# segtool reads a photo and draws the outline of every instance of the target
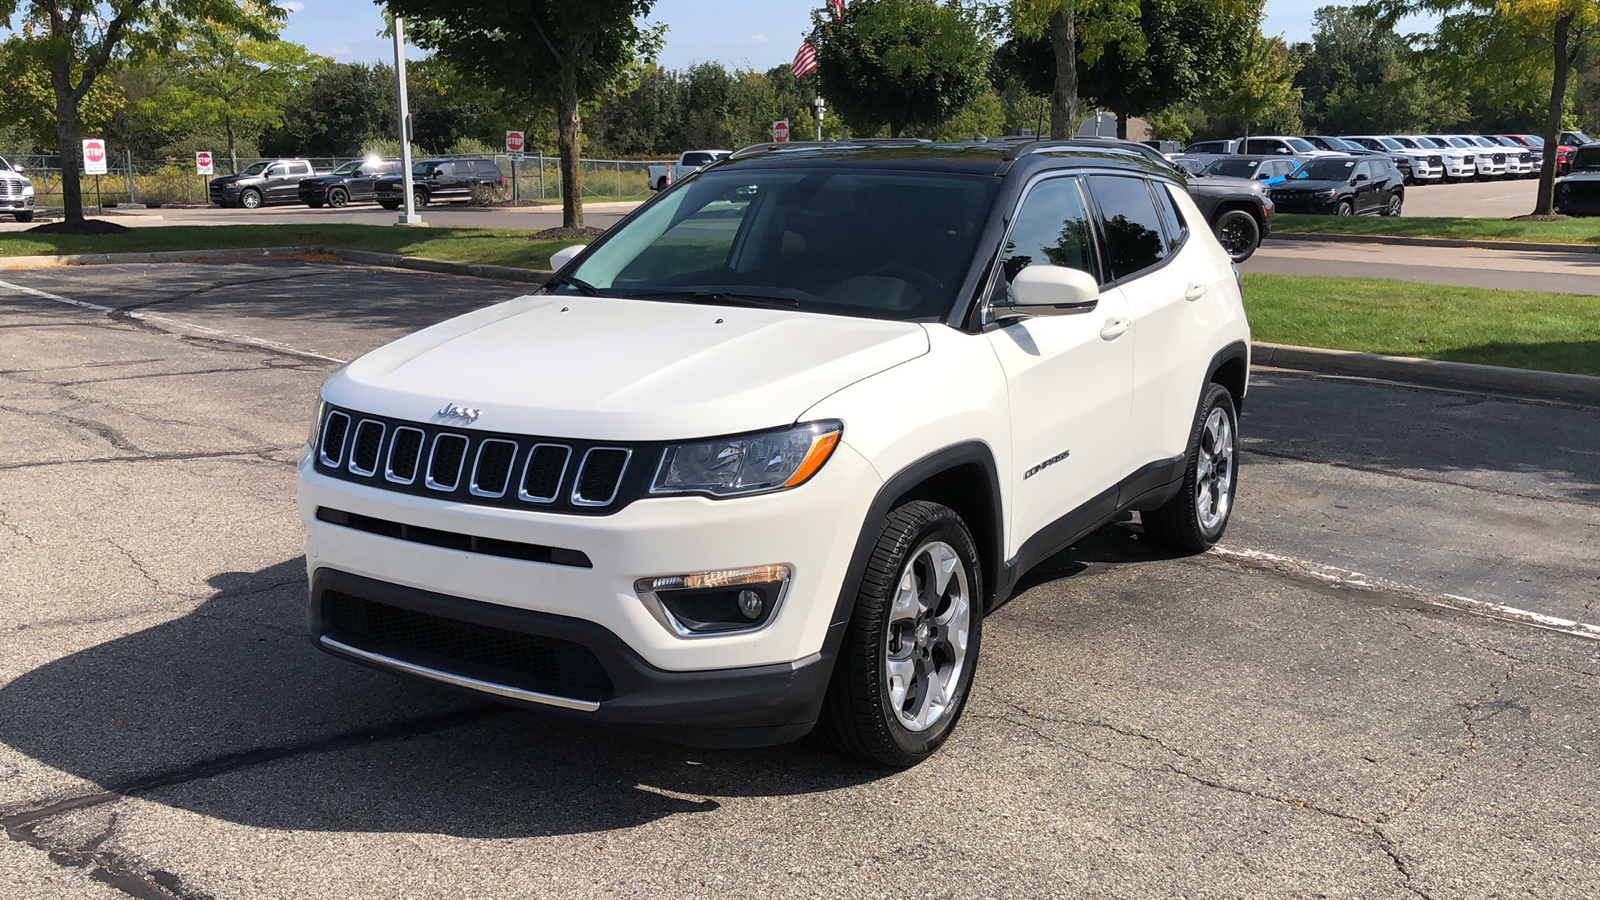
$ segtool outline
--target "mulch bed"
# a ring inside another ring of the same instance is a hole
[[[43,224],[27,230],[28,233],[85,235],[106,235],[128,233],[131,229],[126,226],[102,220],[88,219],[75,223],[71,223],[64,220]]]
[[[593,227],[571,228],[562,227],[543,230],[533,234],[532,238],[536,240],[577,240],[592,241],[604,233],[604,229]]]

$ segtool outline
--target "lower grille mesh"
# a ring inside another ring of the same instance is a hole
[[[364,650],[495,683],[561,697],[598,702],[609,698],[613,692],[612,682],[595,655],[583,645],[560,639],[519,633],[409,610],[329,589],[321,595],[324,614],[335,639]]]

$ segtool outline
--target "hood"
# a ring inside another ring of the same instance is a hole
[[[794,312],[604,298],[541,295],[525,297],[459,317],[400,340],[358,359],[324,383],[323,398],[339,406],[414,421],[441,421],[437,413],[448,404],[482,409],[475,426],[485,430],[560,438],[629,441],[680,440],[741,433],[791,424],[812,405],[846,386],[927,353],[930,341],[920,324]]]
[[[1558,183],[1580,181],[1585,182],[1600,181],[1600,169],[1587,169],[1583,170],[1575,170],[1558,180]]]
[[[262,176],[256,175],[232,174],[230,175],[220,176],[212,179],[210,183],[214,185],[222,185],[241,182],[241,181],[258,179]]]
[[[324,185],[338,183],[345,181],[350,176],[340,175],[319,175],[301,179],[299,183],[302,185]]]
[[[1188,178],[1188,187],[1191,194],[1214,195],[1235,195],[1241,192],[1266,194],[1266,189],[1260,182],[1250,179],[1232,176],[1207,175]]]
[[[1341,190],[1351,187],[1347,181],[1335,179],[1290,179],[1274,187],[1286,191],[1314,191]]]

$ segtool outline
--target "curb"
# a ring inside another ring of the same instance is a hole
[[[311,246],[151,252],[15,257],[0,257],[0,270],[61,266],[290,258],[318,255],[330,256],[345,262],[485,279],[542,285],[550,276],[551,272],[494,265],[471,264],[435,259],[313,245]]]
[[[549,272],[494,265],[470,264],[419,257],[403,256],[366,251],[327,247],[309,248],[314,252],[331,255],[347,262],[461,276],[542,285],[553,273]]]
[[[1495,240],[1454,239],[1372,235],[1330,234],[1276,231],[1269,234],[1266,240],[1342,243],[1354,243],[1453,248],[1471,248],[1497,250],[1572,253],[1581,254],[1600,253],[1600,244],[1527,242]]]
[[[1514,368],[1262,343],[1252,343],[1251,366],[1266,366],[1328,374],[1380,379],[1441,388],[1489,391],[1527,398],[1600,407],[1600,377],[1547,372]]]

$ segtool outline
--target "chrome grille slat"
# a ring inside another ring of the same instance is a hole
[[[449,433],[442,433],[435,437],[429,456],[424,485],[433,490],[448,492],[454,491],[459,487],[465,464],[465,458],[470,442],[464,435]],[[446,473],[451,477],[446,481],[437,477]]]
[[[560,488],[565,479],[573,449],[565,444],[539,443],[530,448],[519,483],[518,498],[525,502],[547,504],[555,502],[560,495]],[[559,465],[554,461],[559,455]],[[553,469],[554,477],[549,474]]]
[[[518,446],[515,442],[501,439],[487,439],[480,442],[474,459],[468,491],[475,496],[489,498],[499,498],[505,496],[509,487],[513,465]]]
[[[376,473],[381,456],[381,451],[386,431],[386,424],[372,419],[364,419],[357,425],[350,447],[348,467],[353,474],[369,477]]]
[[[572,503],[577,506],[596,507],[607,506],[615,500],[632,454],[631,449],[618,447],[594,447],[586,451],[575,478],[572,495]],[[591,469],[591,460],[596,468]],[[596,454],[602,455],[596,460]],[[611,470],[615,466],[614,475]]]
[[[352,419],[348,414],[338,411],[333,411],[328,416],[323,427],[319,449],[319,455],[322,463],[332,468],[338,468],[343,460],[344,447]],[[333,444],[333,452],[329,452],[329,446]]]
[[[396,428],[388,449],[385,476],[386,480],[393,483],[409,485],[415,483],[421,460],[422,449],[426,442],[426,433],[419,428],[401,426]]]

